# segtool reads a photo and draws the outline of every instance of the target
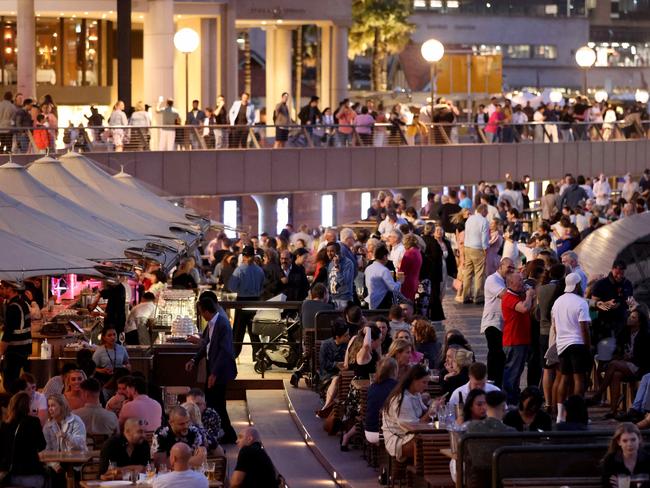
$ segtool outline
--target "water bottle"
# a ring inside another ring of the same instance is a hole
[[[52,348],[51,344],[48,343],[47,339],[44,339],[43,343],[41,345],[40,355],[41,359],[51,359],[52,357]]]

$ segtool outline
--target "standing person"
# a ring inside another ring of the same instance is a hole
[[[231,424],[226,405],[226,392],[228,383],[234,380],[237,375],[237,369],[234,358],[232,329],[226,314],[211,295],[204,294],[199,298],[198,305],[199,313],[208,323],[204,331],[199,350],[194,357],[185,366],[186,371],[191,371],[198,362],[205,357],[208,376],[205,392],[206,401],[208,406],[216,410],[221,420],[221,427],[225,433],[221,440],[221,444],[233,444],[236,440],[236,434]]]
[[[108,121],[109,126],[114,127],[111,131],[114,146],[116,152],[122,152],[127,138],[127,133],[124,127],[128,125],[128,120],[124,110],[124,101],[118,100],[114,106]]]
[[[426,260],[423,266],[430,266],[431,291],[428,314],[428,318],[433,321],[441,321],[446,319],[442,305],[446,289],[448,276],[455,279],[457,275],[457,265],[455,256],[453,252],[451,243],[445,237],[444,230],[439,221],[434,224],[426,223],[424,227],[423,238],[426,245]]]
[[[237,301],[254,301],[259,300],[262,292],[265,277],[264,272],[255,262],[255,249],[251,246],[245,246],[242,252],[242,263],[234,271],[228,283],[228,289],[232,292],[237,294]],[[256,356],[259,349],[259,336],[252,333],[252,321],[256,311],[251,311],[237,310],[235,314],[234,335],[234,347],[235,357],[238,357],[241,352],[244,336],[247,329],[252,343],[253,355],[253,361],[256,361]]]
[[[339,146],[349,146],[353,145],[352,133],[353,133],[356,114],[349,105],[349,102],[345,102],[340,108],[338,112],[335,116],[339,124],[338,131],[338,136]]]
[[[149,129],[151,122],[149,114],[145,109],[145,105],[142,101],[138,101],[135,106],[135,110],[132,114],[129,121],[129,125],[135,128],[130,130],[131,140],[134,150],[149,150],[149,142],[150,138]]]
[[[580,276],[575,273],[569,273],[565,279],[564,294],[555,301],[551,311],[552,323],[551,327],[555,329],[557,350],[559,357],[562,376],[558,391],[558,418],[564,418],[562,401],[570,395],[576,395],[583,396],[586,389],[586,377],[592,367],[592,360],[590,352],[591,345],[590,330],[591,321],[588,302],[582,297],[582,291],[580,287]],[[573,390],[568,391],[573,378]]]
[[[355,266],[354,262],[341,254],[341,245],[337,242],[332,242],[327,244],[326,249],[327,255],[330,261],[327,268],[327,279],[329,292],[332,300],[338,309],[342,309],[346,307],[349,301],[352,301],[354,286],[354,276]]]
[[[520,391],[519,387],[521,375],[527,360],[531,343],[531,327],[530,312],[533,306],[536,291],[531,288],[525,291],[523,276],[519,273],[512,273],[506,277],[507,290],[501,299],[501,306],[503,317],[503,345],[506,361],[504,369],[503,384],[510,405],[516,405],[519,400]]]
[[[463,303],[470,303],[471,300],[470,295],[473,283],[473,302],[478,305],[484,303],[483,289],[485,281],[486,259],[486,254],[489,247],[489,225],[486,218],[487,214],[487,206],[482,204],[477,207],[474,215],[470,216],[465,223],[465,230],[464,253],[465,259],[464,263],[463,286]]]
[[[316,128],[310,127],[321,123],[331,125],[335,124],[329,108],[327,108],[321,113],[318,107],[319,97],[317,96],[312,96],[309,103],[300,109],[298,116],[301,124],[307,126],[307,131],[310,135],[315,146],[320,146],[322,141],[321,139],[325,134],[324,128]],[[328,115],[325,114],[329,111]]]
[[[490,275],[486,280],[484,289],[485,297],[485,302],[481,322],[480,332],[485,335],[488,347],[487,360],[488,379],[492,381],[495,385],[501,387],[506,358],[504,353],[502,340],[503,334],[503,318],[501,306],[502,297],[507,292],[506,281],[507,276],[515,271],[514,264],[510,258],[503,258],[496,272]]]
[[[229,121],[228,110],[226,106],[224,95],[219,95],[217,99],[217,103],[214,110],[215,124],[221,126],[229,125]],[[214,129],[215,144],[215,148],[219,148],[228,147],[228,132],[226,128],[221,128],[217,129]]]
[[[366,300],[369,304],[370,308],[374,310],[381,309],[387,309],[391,307],[401,288],[401,282],[393,279],[391,272],[387,268],[389,252],[385,246],[378,246],[374,253],[374,261],[366,269],[364,273],[365,282],[368,293]]]
[[[130,369],[129,359],[128,354],[124,346],[116,343],[117,339],[117,333],[114,327],[108,322],[101,334],[101,345],[97,348],[93,354],[93,360],[96,365],[96,376],[104,383],[108,381],[117,368],[125,368]]]
[[[44,470],[39,458],[38,453],[46,448],[46,442],[38,418],[30,416],[30,398],[26,392],[20,392],[11,397],[6,413],[0,428],[0,442],[4,447],[0,453],[0,471],[6,474],[3,480],[3,486],[16,486],[34,488],[40,488],[45,486]]]
[[[13,383],[19,378],[21,369],[27,370],[29,365],[28,359],[32,348],[31,321],[30,308],[22,294],[22,286],[5,281],[4,280],[0,286],[0,292],[6,303],[4,322],[4,333],[0,342],[0,356],[4,356],[2,363],[2,374],[4,389],[10,393],[13,389]]]
[[[162,114],[161,123],[165,128],[161,129],[159,137],[159,145],[158,149],[161,151],[171,151],[175,149],[175,140],[176,132],[175,128],[166,126],[175,126],[179,120],[179,115],[177,111],[174,107],[174,100],[170,98],[166,100],[165,106],[163,108],[163,97],[160,96],[156,110],[157,113]]]
[[[192,100],[192,109],[188,111],[186,118],[186,125],[191,126],[199,126],[203,125],[206,115],[204,111],[199,108],[199,100]],[[190,141],[192,149],[198,149],[200,145],[197,134],[194,130],[187,128],[190,132]]]
[[[15,111],[14,116],[14,125],[18,128],[33,128],[34,122],[31,113],[33,105],[33,99],[27,98],[22,102],[22,106]],[[29,148],[30,143],[28,135],[26,131],[21,131],[17,133],[17,140],[20,152],[25,153]],[[19,101],[18,94],[15,101],[18,106]]]
[[[367,106],[363,106],[361,110],[361,114],[357,115],[354,121],[355,129],[361,141],[362,145],[367,146],[372,145],[373,136],[372,138],[373,129],[375,122],[374,117],[370,114]]]
[[[12,151],[13,132],[11,130],[13,124],[14,116],[17,109],[12,100],[12,92],[8,91],[4,94],[2,102],[0,102],[0,152],[7,153]]]
[[[597,205],[605,209],[610,205],[611,188],[604,174],[601,173],[598,180],[595,181],[593,187],[593,192],[596,198],[596,205]]]
[[[405,251],[400,263],[398,270],[404,275],[401,291],[402,295],[411,301],[415,301],[415,296],[418,291],[419,278],[422,265],[422,254],[418,246],[418,241],[414,234],[407,234],[403,240]]]
[[[277,472],[270,458],[262,445],[259,433],[254,427],[247,427],[239,436],[237,440],[237,445],[240,450],[238,454],[237,461],[234,471],[230,479],[230,488],[274,488],[285,485],[281,481],[281,477]]]
[[[253,104],[249,102],[250,96],[248,93],[244,92],[241,96],[240,100],[235,101],[231,107],[229,113],[229,124],[238,128],[232,128],[229,136],[230,148],[246,148],[249,132],[249,127],[255,123],[255,110]]]
[[[303,266],[293,261],[293,256],[289,250],[283,250],[280,255],[280,266],[281,270],[280,281],[280,291],[286,296],[288,301],[302,301],[306,299],[309,291],[309,283]]]
[[[597,328],[596,333],[601,337],[608,337],[619,332],[625,323],[627,304],[628,299],[633,296],[633,284],[625,277],[626,263],[621,260],[616,260],[613,264],[610,272],[608,276],[597,281],[592,290],[592,298],[598,311]]]
[[[273,113],[273,122],[276,127],[276,135],[273,148],[281,148],[285,147],[289,132],[289,125],[291,124],[291,120],[287,103],[289,96],[288,92],[283,92],[281,96],[281,101],[276,106]]]

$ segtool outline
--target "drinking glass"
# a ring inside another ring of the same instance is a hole
[[[204,463],[205,469],[204,474],[205,472],[206,477],[210,480],[216,479],[216,475],[215,470],[216,466],[216,462],[212,461],[208,461]]]
[[[164,464],[160,464],[158,469],[158,473],[163,474],[168,472],[168,468],[166,464],[162,463]]]

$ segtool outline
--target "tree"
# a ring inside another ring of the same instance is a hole
[[[353,24],[349,33],[349,56],[372,54],[372,89],[376,91],[385,91],[387,87],[386,75],[388,58],[390,55],[399,53],[409,42],[411,33],[415,30],[415,25],[409,22],[409,18],[412,13],[413,0],[353,0],[352,9]]]

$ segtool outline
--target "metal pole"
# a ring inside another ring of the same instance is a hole
[[[435,62],[432,62],[430,68],[430,74],[431,80],[430,84],[431,106],[431,112],[430,116],[431,120],[431,124],[433,121],[433,114],[435,94]]]
[[[588,84],[587,78],[587,74],[588,68],[584,67],[586,68],[583,68],[583,93],[586,98],[587,95],[587,82]]]
[[[186,52],[185,55],[185,102],[186,114],[190,112],[189,107],[189,71],[188,67],[189,57],[189,53]]]

